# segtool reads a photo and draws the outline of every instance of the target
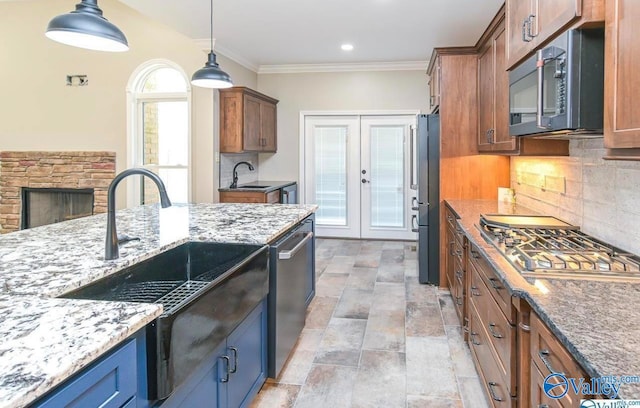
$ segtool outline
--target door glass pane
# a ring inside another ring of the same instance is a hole
[[[347,127],[314,127],[315,153],[315,181],[316,203],[319,207],[316,214],[317,224],[324,225],[347,226],[347,179],[346,164],[347,152]]]
[[[372,126],[370,138],[371,172],[370,177],[371,199],[371,227],[386,228],[405,228],[405,206],[404,138],[405,128],[401,126]]]
[[[143,165],[188,165],[188,107],[186,101],[176,101],[174,102],[143,102],[143,137]]]
[[[151,168],[150,170],[159,175],[166,188],[168,196],[172,203],[188,203],[188,172],[186,168]],[[141,177],[141,190],[143,195],[142,199],[143,204],[157,203],[160,201],[157,187],[153,181],[146,177]]]

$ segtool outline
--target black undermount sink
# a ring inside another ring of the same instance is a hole
[[[149,400],[167,399],[177,385],[183,382],[202,360],[207,357],[260,302],[268,294],[267,246],[238,244],[189,242],[172,249],[62,296],[64,298],[150,303],[163,304],[164,313],[147,327],[146,333],[149,393]]]
[[[271,186],[263,185],[246,185],[244,186],[239,186],[238,189],[262,189],[270,187]]]

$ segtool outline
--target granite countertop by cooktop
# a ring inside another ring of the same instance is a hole
[[[162,313],[162,307],[158,305],[61,299],[51,299],[186,242],[195,241],[266,244],[274,240],[318,208],[312,205],[250,204],[188,204],[161,209],[156,205],[138,207],[117,212],[117,232],[141,239],[120,245],[120,259],[104,261],[106,215],[102,214],[51,225],[0,235],[0,338],[4,340],[0,346],[0,407],[19,407],[27,405],[144,326]]]
[[[483,239],[477,226],[480,214],[489,213],[514,214],[539,214],[522,206],[500,203],[493,200],[447,200],[447,204],[461,218],[458,222],[468,237],[480,250],[498,272],[504,283],[514,295],[525,298],[541,318],[591,377],[630,375],[640,376],[640,287],[640,283],[569,279],[538,279],[545,289],[534,286],[530,280],[523,278],[497,250]],[[619,397],[629,399],[640,399],[640,384],[623,384],[620,389]]]
[[[236,188],[234,189],[226,187],[226,188],[218,188],[218,192],[231,192],[238,191],[247,192],[247,191],[267,193],[296,183],[296,181],[283,181],[261,180],[257,180],[257,181],[241,184]],[[262,188],[256,188],[256,186],[265,186]]]

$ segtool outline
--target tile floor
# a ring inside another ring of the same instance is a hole
[[[300,408],[327,408],[350,407],[394,408],[487,407],[487,403],[467,346],[463,343],[460,326],[449,293],[417,282],[417,267],[416,252],[412,250],[413,243],[406,242],[317,239],[316,256],[317,289],[315,298],[309,307],[305,327],[291,356],[278,379],[267,381],[251,406],[255,408],[295,407]]]

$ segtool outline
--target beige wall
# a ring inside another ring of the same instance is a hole
[[[511,183],[516,192],[516,202],[546,214],[552,215],[579,226],[585,232],[635,254],[640,254],[640,185],[640,162],[624,161],[607,161],[602,159],[606,152],[602,139],[570,141],[570,157],[546,158],[535,158],[515,157],[511,158]],[[542,176],[547,176],[547,183],[551,182],[555,186],[544,190],[535,184],[543,183]],[[561,188],[564,181],[564,192],[554,191],[559,184]]]
[[[47,39],[44,34],[48,21],[56,15],[71,11],[75,3],[67,0],[35,0],[31,1],[0,2],[0,68],[0,87],[2,94],[0,109],[0,150],[97,150],[116,151],[118,172],[127,167],[126,102],[126,86],[133,71],[145,61],[158,58],[171,60],[179,65],[189,76],[204,65],[207,55],[188,38],[161,24],[147,18],[115,0],[101,0],[100,5],[106,17],[117,25],[127,36],[131,50],[125,53],[103,53],[66,46]],[[217,150],[217,91],[194,88],[192,92],[192,131],[193,201],[208,202],[217,199],[217,165],[214,161],[214,145]],[[257,86],[256,74],[219,55],[218,63],[232,76],[236,85]],[[69,87],[64,84],[67,74],[87,74],[89,81],[88,87]],[[121,206],[125,201],[125,188],[119,187],[118,201]]]
[[[274,154],[260,154],[260,162],[259,175],[261,179],[272,180],[299,180],[299,141],[301,137],[299,129],[300,111],[391,110],[418,110],[427,111],[428,102],[427,78],[424,71],[381,71],[376,72],[307,73],[287,74],[261,74],[258,78],[258,90],[281,101],[278,104],[278,152]]]

